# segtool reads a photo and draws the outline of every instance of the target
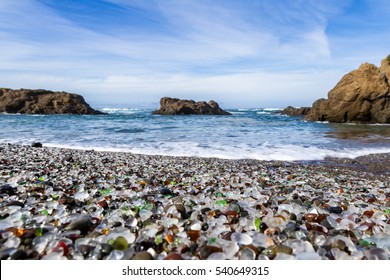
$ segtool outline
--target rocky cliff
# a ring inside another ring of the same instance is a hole
[[[205,101],[196,102],[192,100],[183,100],[175,98],[163,97],[160,101],[160,108],[152,113],[154,114],[163,115],[188,115],[192,114],[205,115],[230,115],[230,113],[223,110],[219,107],[218,103],[214,101],[210,101],[206,103]]]
[[[103,114],[103,113],[93,109],[87,104],[82,96],[64,92],[54,92],[46,90],[33,90],[25,89],[15,90],[4,88],[0,88],[0,112],[12,113],[31,114]]]
[[[390,123],[390,58],[383,59],[380,67],[367,63],[362,64],[357,70],[352,71],[344,76],[332,90],[328,94],[328,99],[320,99],[314,102],[311,110],[304,118],[308,120],[318,121],[341,122],[374,123]]]

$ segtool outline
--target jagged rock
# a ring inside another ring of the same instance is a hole
[[[33,142],[31,146],[35,148],[39,148],[43,147],[43,144],[39,142]]]
[[[282,114],[290,116],[304,116],[308,114],[311,108],[309,107],[301,107],[297,108],[295,107],[289,106],[287,107],[281,111],[280,110],[280,114]]]
[[[390,58],[383,59],[380,67],[367,63],[362,64],[357,70],[352,71],[344,76],[332,90],[328,94],[328,99],[320,99],[314,102],[311,110],[305,117],[305,119],[315,121],[344,122],[373,123],[390,123]]]
[[[6,88],[0,88],[0,112],[28,114],[79,114],[77,115],[86,114],[103,114],[103,113],[93,109],[87,104],[82,96],[65,92],[54,92],[46,90],[32,90],[26,89],[14,90]]]
[[[152,113],[154,114],[163,115],[187,115],[191,114],[208,115],[230,115],[230,113],[225,111],[220,108],[218,104],[214,101],[204,102],[205,101],[196,102],[192,100],[183,100],[175,98],[163,97],[160,101],[160,108]]]

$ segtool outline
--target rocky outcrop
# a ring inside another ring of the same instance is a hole
[[[230,113],[223,110],[219,107],[218,103],[214,101],[204,102],[205,101],[196,102],[192,100],[183,100],[175,98],[163,97],[160,101],[160,108],[152,113],[154,114],[163,115],[188,115],[192,114],[203,115],[230,115]]]
[[[312,108],[304,119],[315,121],[344,122],[371,123],[390,123],[390,59],[386,57],[382,62],[380,67],[367,63],[362,64],[357,70],[352,71],[344,76],[332,90],[328,94],[328,99],[320,99],[314,102]]]
[[[297,108],[295,107],[289,106],[287,107],[278,113],[290,116],[304,116],[308,114],[311,108],[309,107],[301,107]]]
[[[25,89],[15,90],[4,88],[0,88],[0,112],[28,114],[79,114],[77,115],[86,114],[103,114],[103,113],[93,109],[85,102],[84,98],[80,95],[63,92],[54,92],[46,90],[33,90]]]

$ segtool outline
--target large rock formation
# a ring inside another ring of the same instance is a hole
[[[341,122],[374,123],[390,123],[390,58],[383,59],[380,67],[367,63],[362,64],[357,70],[352,71],[344,76],[332,90],[328,94],[328,99],[320,99],[314,102],[312,108],[304,119],[318,121]]]
[[[64,92],[55,92],[44,90],[33,90],[25,89],[15,90],[4,88],[0,88],[0,112],[28,114],[103,114],[103,113],[93,109],[87,104],[82,96]]]
[[[152,113],[154,114],[165,115],[188,115],[192,114],[207,115],[230,115],[230,113],[225,111],[220,108],[218,104],[214,101],[204,102],[205,101],[196,102],[192,100],[183,100],[175,98],[163,97],[160,101],[160,108]]]
[[[308,114],[311,108],[309,107],[300,107],[298,108],[296,107],[289,106],[287,107],[278,113],[290,116],[304,116]]]

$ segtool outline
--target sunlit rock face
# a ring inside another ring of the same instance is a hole
[[[354,70],[344,76],[332,90],[328,94],[328,99],[320,99],[314,102],[312,108],[305,118],[308,120],[317,121],[342,122],[373,123],[390,123],[390,57],[383,59],[380,67],[367,63],[362,64],[357,70]]]
[[[196,102],[192,100],[183,100],[175,98],[163,97],[160,101],[160,108],[152,113],[154,114],[161,115],[190,115],[194,114],[199,115],[230,115],[230,113],[223,110],[219,107],[218,103],[212,100],[208,102],[202,101]]]
[[[14,90],[6,88],[0,88],[0,112],[9,113],[32,114],[75,114],[80,115],[103,114],[103,113],[93,109],[84,99],[81,95],[64,92],[54,92],[46,90],[34,90],[26,89]]]

